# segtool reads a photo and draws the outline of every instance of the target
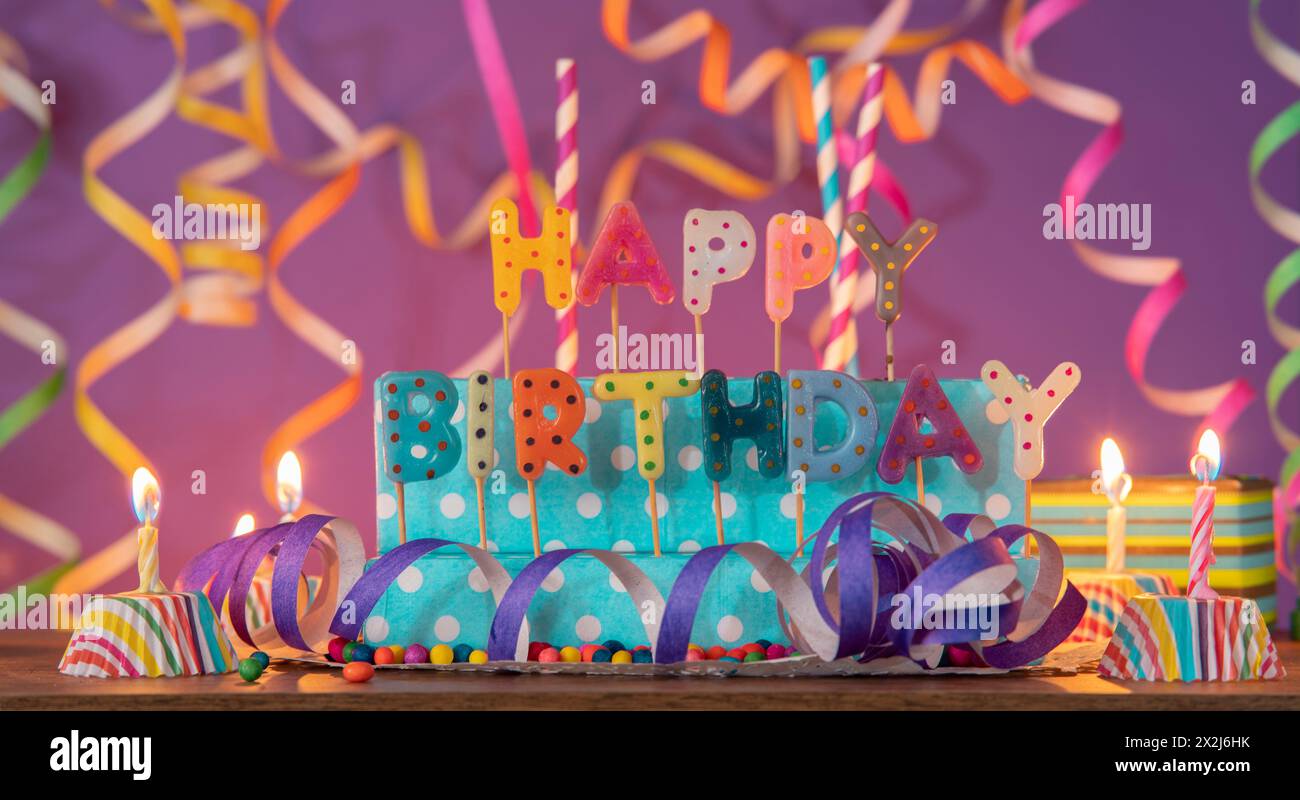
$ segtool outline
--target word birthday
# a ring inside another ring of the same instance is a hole
[[[1150,246],[1151,224],[1151,207],[1150,203],[1138,204],[1108,204],[1076,203],[1073,195],[1066,195],[1064,208],[1060,203],[1048,203],[1043,210],[1044,219],[1043,236],[1050,240],[1128,240],[1133,251],[1147,251]]]
[[[154,220],[152,229],[155,239],[196,241],[205,240],[238,241],[240,249],[248,251],[255,250],[260,246],[260,203],[185,203],[182,196],[176,195],[171,205],[160,203],[153,207],[151,214]]]

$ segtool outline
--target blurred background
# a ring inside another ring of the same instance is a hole
[[[946,377],[974,377],[989,357],[1039,380],[1062,359],[1080,362],[1085,381],[1048,426],[1046,477],[1086,474],[1096,467],[1101,438],[1115,436],[1133,474],[1184,473],[1199,419],[1161,413],[1144,400],[1124,367],[1124,336],[1146,290],[1105,280],[1082,266],[1067,243],[1043,238],[1043,206],[1058,199],[1063,177],[1100,128],[1031,100],[1008,107],[960,65],[951,72],[958,92],[932,141],[904,145],[883,129],[879,154],[907,191],[914,213],[937,220],[941,234],[910,271],[896,348],[901,372],[924,360]],[[1182,258],[1189,289],[1153,342],[1147,376],[1156,385],[1189,389],[1241,376],[1260,393],[1224,438],[1226,472],[1276,477],[1284,453],[1271,433],[1262,394],[1267,374],[1283,353],[1266,328],[1262,295],[1266,274],[1292,247],[1260,221],[1249,196],[1246,156],[1261,128],[1298,95],[1252,48],[1245,4],[1093,1],[1056,26],[1034,45],[1038,70],[1113,95],[1123,106],[1126,141],[1088,198],[1097,203],[1151,203],[1151,254]],[[50,325],[66,339],[71,368],[92,346],[161,298],[169,286],[158,268],[88,208],[81,186],[87,142],[159,87],[175,63],[165,39],[94,3],[2,0],[0,27],[25,49],[33,82],[56,81],[51,164],[33,192],[0,226],[0,297]],[[299,446],[309,498],[372,533],[375,503],[369,384],[386,369],[454,369],[499,331],[485,240],[465,251],[431,250],[411,236],[403,216],[396,155],[390,152],[365,164],[356,195],[284,261],[280,276],[297,299],[356,343],[363,360],[363,398],[334,423]],[[257,324],[236,329],[176,321],[158,340],[93,386],[94,401],[157,466],[163,489],[162,561],[169,577],[198,550],[227,536],[243,511],[274,520],[258,482],[262,445],[284,418],[341,380],[342,373],[271,314],[262,294]],[[337,100],[342,81],[355,81],[357,103],[340,108],[360,128],[390,121],[413,134],[425,148],[433,209],[443,231],[453,228],[506,164],[459,3],[310,1],[290,6],[276,36],[287,56],[326,97]],[[646,64],[620,53],[602,33],[599,3],[498,0],[490,3],[520,103],[534,167],[549,177],[554,169],[555,59],[576,58],[581,92],[579,205],[584,238],[599,224],[603,179],[622,152],[656,137],[684,138],[761,177],[772,174],[772,122],[769,96],[731,118],[702,107],[697,91],[700,47]],[[93,554],[132,526],[127,480],[87,441],[75,421],[70,383],[47,414],[0,451],[0,492],[67,525]],[[637,0],[630,11],[634,39],[703,4],[732,31],[732,76],[768,47],[790,48],[815,28],[866,25],[886,6],[882,0],[720,2]],[[820,212],[813,146],[804,144],[798,178],[763,201],[737,201],[661,163],[646,163],[632,196],[678,281],[681,218],[689,207],[738,208],[760,231],[776,209]],[[142,213],[174,197],[181,172],[232,147],[231,140],[173,116],[100,172],[103,179]],[[761,264],[743,281],[720,288],[706,321],[709,365],[747,375],[770,366],[771,325],[762,309]],[[263,251],[285,217],[326,182],[266,165],[238,184],[264,201]],[[331,145],[272,82],[270,106],[276,140],[286,154],[303,159]],[[690,332],[692,320],[680,304],[656,306],[643,291],[623,291],[621,317],[634,332]],[[553,314],[538,297],[512,348],[512,367],[552,365],[555,339]],[[49,374],[36,355],[0,340],[0,404],[8,404]],[[826,293],[800,293],[784,339],[784,368],[813,368],[806,332]],[[54,566],[48,554],[0,534],[0,585]],[[0,117],[0,170],[19,162],[37,137],[29,121],[11,110]],[[188,33],[189,65],[200,66],[235,48],[238,37],[224,25]],[[608,304],[579,310],[580,374],[595,373],[595,337],[608,329]],[[1268,168],[1265,185],[1282,203],[1297,204],[1297,149],[1288,146]],[[863,374],[883,373],[883,330],[869,310],[859,317]],[[960,33],[998,51],[1002,3],[991,2]],[[959,15],[961,1],[916,2],[906,27],[937,25]],[[1280,36],[1300,30],[1296,3],[1265,3],[1265,19]],[[888,236],[902,224],[880,197],[871,206]],[[888,58],[910,89],[920,56]],[[941,341],[957,344],[957,364],[939,364]],[[1243,340],[1258,344],[1257,365],[1242,364]],[[195,469],[206,474],[206,494],[189,492]],[[1257,104],[1241,103],[1245,80],[1256,82]],[[1292,292],[1281,313],[1295,321],[1300,299]],[[656,104],[641,103],[645,80],[656,82]],[[1283,415],[1300,423],[1293,394]],[[233,105],[233,88],[216,97]]]

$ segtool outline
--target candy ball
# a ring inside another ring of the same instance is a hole
[[[728,655],[725,655],[716,660],[720,662],[736,663],[740,663],[739,659],[733,657]]]
[[[741,646],[740,649],[747,653],[758,653],[765,652],[766,646],[756,642],[752,642]]]
[[[265,652],[259,650],[253,652],[249,657],[258,661],[262,666],[264,671],[269,666],[270,658]]]
[[[698,648],[694,649],[688,649],[686,656],[686,661],[700,661],[707,660],[707,657],[701,649]]]
[[[704,649],[700,645],[693,643],[688,644],[688,651],[694,650],[704,652]]]
[[[250,683],[255,681],[263,674],[263,666],[259,660],[251,657],[240,661],[238,667],[238,672],[243,680]]]
[[[428,660],[430,663],[442,665],[450,664],[457,660],[455,651],[449,646],[445,644],[438,644],[429,650]]]
[[[392,650],[388,647],[380,647],[374,650],[374,656],[373,660],[376,665],[385,665],[395,663],[396,659]]]
[[[363,644],[357,644],[352,650],[350,654],[349,663],[356,661],[374,663],[375,649],[369,645]]]
[[[547,642],[535,641],[529,644],[527,655],[527,660],[532,661],[538,660],[539,653],[551,646]]]
[[[343,648],[350,641],[343,637],[336,637],[331,639],[328,645],[328,659],[335,662],[343,662]]]
[[[705,652],[709,660],[717,660],[728,654],[725,648],[719,645],[714,645]]]
[[[474,648],[467,644],[462,643],[457,645],[453,648],[453,663],[463,663],[467,662]]]
[[[609,663],[612,659],[612,654],[609,649],[602,647],[592,653],[591,661],[594,663]]]
[[[633,648],[633,652],[644,650],[648,651],[651,649],[649,645],[641,644]]]
[[[766,651],[766,656],[768,660],[784,658],[787,654],[786,648],[780,644],[771,644]]]
[[[347,664],[343,669],[343,676],[348,682],[359,683],[369,681],[374,675],[375,671],[373,666],[369,662],[361,661],[354,661]]]
[[[389,645],[388,648],[393,653],[394,657],[393,663],[404,663],[405,649],[402,645]]]
[[[468,662],[474,664],[484,664],[488,662],[488,655],[485,650],[475,649],[468,655]]]
[[[748,652],[743,659],[744,662],[756,662],[765,660],[765,655],[761,652]]]
[[[742,662],[747,652],[741,648],[734,648],[726,652],[726,655]]]
[[[765,651],[772,646],[773,643],[771,641],[764,639],[759,639],[755,642],[762,647]]]
[[[553,663],[561,661],[560,651],[554,647],[548,647],[539,652],[537,660],[543,663]]]
[[[585,644],[580,648],[581,658],[583,662],[592,662],[592,656],[597,650],[602,649],[602,645],[593,644]]]
[[[568,663],[576,663],[582,661],[582,656],[581,652],[578,648],[571,646],[565,646],[560,652],[561,660]]]
[[[620,641],[611,639],[603,643],[603,646],[612,653],[628,649]]]
[[[403,662],[409,664],[417,664],[430,662],[430,651],[418,643],[414,643],[406,647]]]
[[[355,647],[360,643],[352,641],[347,641],[342,647],[339,660],[345,663],[349,662],[353,659],[351,657]]]
[[[627,664],[633,662],[633,655],[631,651],[625,650],[620,650],[612,654],[611,659],[612,663],[619,664]]]
[[[650,648],[643,649],[645,650],[638,649],[633,652],[633,663],[653,663],[653,655]]]

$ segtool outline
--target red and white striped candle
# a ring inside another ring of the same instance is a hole
[[[1190,464],[1192,474],[1203,483],[1196,490],[1193,505],[1191,528],[1191,543],[1189,563],[1188,597],[1200,599],[1213,599],[1218,597],[1218,593],[1210,587],[1208,568],[1216,562],[1213,551],[1214,515],[1216,490],[1212,483],[1217,477],[1221,467],[1220,444],[1215,431],[1207,429],[1200,439],[1197,452],[1193,457]]]
[[[571,58],[561,58],[556,61],[556,75],[558,90],[556,117],[556,140],[557,150],[555,180],[556,205],[569,211],[571,223],[570,239],[576,252],[578,245],[578,214],[576,204],[576,187],[578,176],[577,123],[578,119],[578,98],[576,64]],[[575,300],[565,308],[556,311],[557,337],[555,356],[555,367],[571,374],[576,374],[578,350],[577,304]],[[579,272],[575,269],[573,275],[575,290],[570,296],[576,298],[576,282]]]

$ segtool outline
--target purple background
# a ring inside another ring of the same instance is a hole
[[[1047,477],[1091,471],[1102,436],[1117,436],[1133,473],[1182,472],[1197,420],[1159,413],[1145,403],[1122,366],[1123,336],[1144,291],[1091,275],[1064,243],[1042,238],[1042,205],[1056,200],[1063,175],[1098,129],[1032,101],[1008,108],[958,66],[958,104],[946,109],[937,138],[906,147],[884,134],[880,152],[908,190],[915,211],[939,221],[942,235],[917,263],[897,337],[899,364],[938,360],[939,341],[955,338],[960,362],[940,374],[973,378],[986,358],[997,357],[1038,380],[1061,359],[1078,360],[1086,379],[1050,428]],[[1244,3],[1121,2],[1100,0],[1074,14],[1039,41],[1039,68],[1115,95],[1124,105],[1128,140],[1090,199],[1153,204],[1152,254],[1183,257],[1191,288],[1154,344],[1148,375],[1161,386],[1192,387],[1244,375],[1259,391],[1281,352],[1265,328],[1261,297],[1265,275],[1289,248],[1255,216],[1245,178],[1248,147],[1269,118],[1298,95],[1253,52]],[[57,81],[52,165],[38,187],[1,228],[0,294],[65,335],[73,359],[162,296],[166,283],[157,269],[88,209],[81,192],[81,157],[88,140],[154,90],[173,63],[162,39],[131,30],[95,4],[66,1],[4,4],[0,25],[26,48],[35,79]],[[341,372],[289,333],[265,308],[257,324],[247,329],[200,328],[179,320],[159,341],[96,385],[92,397],[162,470],[163,574],[225,535],[242,511],[273,518],[258,488],[258,459],[265,438],[288,415],[339,380]],[[425,144],[437,222],[448,231],[505,164],[457,3],[312,1],[295,4],[281,27],[281,45],[306,76],[332,97],[344,78],[357,81],[359,102],[345,111],[361,127],[391,121],[412,131]],[[427,251],[408,234],[401,212],[395,157],[389,154],[365,167],[360,189],[343,211],[288,259],[281,274],[299,299],[360,344],[367,383],[386,369],[452,368],[500,326],[490,301],[487,245],[462,253]],[[522,105],[536,167],[553,169],[554,59],[577,56],[582,94],[580,208],[585,235],[594,228],[601,179],[619,152],[655,137],[688,138],[761,175],[770,169],[770,116],[766,100],[734,119],[703,110],[696,95],[699,47],[652,65],[633,62],[603,39],[597,3],[498,2],[492,5]],[[81,434],[73,419],[70,388],[37,424],[0,453],[1,491],[68,524],[94,553],[131,525],[126,482]],[[361,401],[338,422],[301,446],[309,497],[371,530],[374,511],[369,402]],[[663,253],[678,252],[681,216],[691,206],[740,208],[758,228],[776,208],[819,208],[812,149],[805,146],[802,174],[778,198],[738,204],[661,165],[647,164],[633,195]],[[107,182],[142,211],[173,197],[178,173],[231,143],[173,118],[102,172]],[[806,31],[831,24],[864,24],[884,2],[767,2],[709,2],[734,33],[733,74],[765,47],[793,45]],[[722,289],[706,322],[711,364],[741,375],[769,366],[771,327],[761,309],[761,266],[753,276]],[[1227,470],[1274,475],[1283,454],[1270,433],[1261,396],[1226,437]],[[273,226],[321,184],[266,167],[241,185],[262,196]],[[274,89],[272,118],[281,149],[296,156],[319,152],[327,143]],[[622,317],[635,331],[690,331],[690,318],[679,304],[662,307],[629,290]],[[515,366],[551,364],[555,328],[540,297],[511,358]],[[8,342],[0,344],[0,397],[7,403],[44,375],[39,362]],[[813,366],[803,333],[823,294],[801,294],[784,340],[786,367]],[[0,552],[0,584],[50,566],[49,558],[7,537]],[[700,0],[643,0],[632,7],[634,36],[667,22]],[[33,142],[31,127],[12,111],[0,118],[0,165],[14,164]],[[581,373],[593,372],[594,336],[608,328],[608,306],[581,311]],[[214,28],[190,34],[191,65],[205,63],[234,44],[230,30]],[[1271,168],[1270,188],[1294,205],[1295,150],[1289,147]],[[871,314],[861,320],[863,365],[869,376],[880,372],[882,337]],[[1000,3],[995,3],[965,33],[996,48]],[[911,26],[942,21],[961,5],[956,0],[917,4]],[[1300,12],[1267,2],[1266,17],[1276,30],[1295,32]],[[1240,364],[1240,343],[1249,337],[1259,344],[1258,366]],[[193,469],[207,470],[207,495],[187,492]],[[1241,81],[1258,83],[1258,106],[1241,105]],[[639,103],[644,79],[657,81],[658,105]],[[919,59],[896,62],[910,87]],[[897,231],[898,220],[882,210],[884,230]]]

